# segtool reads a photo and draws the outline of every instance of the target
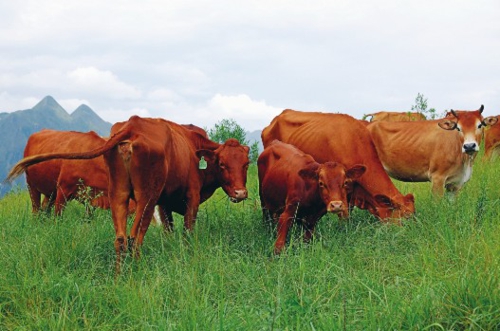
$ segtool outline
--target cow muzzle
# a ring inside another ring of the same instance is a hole
[[[248,193],[246,189],[239,189],[241,190],[236,190],[234,191],[234,195],[230,196],[230,201],[234,203],[237,203],[241,201],[246,199],[248,197]]]
[[[333,213],[339,213],[343,211],[343,202],[341,201],[330,201],[327,207],[327,211]]]
[[[463,146],[462,151],[470,155],[475,153],[478,152],[479,148],[478,149],[478,144],[474,142],[470,143],[464,143]]]

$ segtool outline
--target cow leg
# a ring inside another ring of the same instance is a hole
[[[311,215],[305,217],[303,224],[304,232],[303,241],[306,243],[310,242],[311,239],[314,234],[315,228],[316,225],[318,221],[325,213],[326,212],[320,212],[315,214]]]
[[[193,229],[195,222],[200,203],[200,198],[199,189],[197,192],[194,190],[190,190],[192,191],[187,193],[187,207],[186,212],[184,216],[184,226],[186,230],[190,231]]]
[[[165,207],[161,206],[159,206],[158,211],[158,215],[159,213],[160,220],[164,228],[165,232],[171,232],[173,229],[173,218],[172,211],[165,209]]]
[[[55,202],[55,198],[54,194],[52,194],[48,196],[44,196],[44,198],[42,204],[42,210],[46,212],[49,212],[53,206]]]
[[[445,178],[441,176],[433,176],[431,180],[432,184],[432,193],[435,195],[439,196],[443,196],[444,195],[445,185]]]
[[[156,200],[149,200],[143,205],[142,201],[138,203],[137,207],[137,211],[135,217],[133,227],[131,230],[131,239],[133,242],[133,249],[134,257],[139,258],[139,250],[140,246],[142,246],[144,238],[150,223],[153,216],[157,198]]]
[[[35,214],[39,212],[40,210],[41,192],[33,188],[29,185],[28,184],[28,188],[30,197],[32,204],[32,213]]]
[[[288,232],[295,217],[298,208],[298,204],[287,204],[284,211],[280,216],[278,221],[277,232],[277,239],[275,243],[274,254],[280,254],[284,247],[286,240]]]
[[[119,274],[122,255],[127,251],[127,241],[126,230],[128,211],[128,206],[129,198],[128,193],[119,195],[113,194],[112,195],[110,190],[110,200],[112,216],[115,232],[115,240],[114,244],[117,257],[116,264],[116,272]]]
[[[61,215],[67,201],[71,200],[73,194],[63,186],[59,185],[58,187],[56,196],[55,201],[55,209],[54,211],[56,216],[60,216]]]

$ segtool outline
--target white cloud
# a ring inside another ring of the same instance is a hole
[[[200,116],[202,116],[213,125],[223,119],[232,118],[241,126],[250,131],[260,129],[269,124],[272,119],[284,109],[282,108],[271,106],[262,100],[258,101],[253,100],[246,94],[233,95],[227,96],[218,93],[208,101],[208,104],[206,108]]]
[[[69,81],[74,84],[74,88],[78,88],[83,89],[84,92],[96,93],[102,95],[107,95],[112,98],[133,99],[143,96],[140,90],[119,80],[113,73],[107,70],[103,71],[93,67],[80,67],[68,73]]]

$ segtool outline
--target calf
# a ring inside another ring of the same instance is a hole
[[[336,213],[340,218],[347,218],[349,214],[348,208],[347,195],[352,188],[351,181],[360,177],[367,169],[362,165],[355,165],[348,169],[336,162],[317,163],[310,155],[304,153],[291,145],[275,140],[263,151],[258,160],[259,190],[264,216],[269,213],[278,224],[277,231],[278,233],[274,251],[278,255],[283,249],[289,228],[295,218],[301,220],[305,231],[303,240],[308,241],[312,236],[316,223],[326,212]]]

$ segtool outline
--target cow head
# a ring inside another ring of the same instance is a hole
[[[355,185],[350,201],[350,205],[355,206],[361,209],[367,209],[372,214],[384,222],[391,222],[401,224],[401,219],[410,217],[415,213],[414,198],[413,194],[407,194],[406,196],[398,195],[391,198],[383,194],[370,195],[361,185]]]
[[[384,221],[388,221],[395,220],[399,224],[401,223],[401,219],[410,217],[414,214],[415,210],[414,201],[414,197],[412,193],[396,198],[391,199],[384,195],[379,194],[374,196],[375,208],[375,215]]]
[[[349,216],[348,209],[347,194],[352,191],[352,181],[357,180],[366,170],[365,165],[355,165],[346,170],[344,166],[335,162],[328,162],[321,164],[314,162],[299,171],[299,175],[306,180],[313,180],[317,186],[319,195],[322,201],[325,205],[328,212],[336,213],[342,218],[346,218]]]
[[[484,127],[495,124],[498,120],[497,117],[491,117],[483,118],[482,114],[484,107],[482,104],[479,110],[473,111],[457,111],[451,110],[447,114],[444,120],[440,121],[438,124],[442,129],[449,130],[457,130],[460,136],[462,143],[462,152],[472,156],[478,152],[482,137],[482,132]]]
[[[197,155],[200,159],[202,155],[209,164],[209,168],[215,172],[215,176],[222,188],[229,197],[232,202],[240,202],[248,197],[248,193],[246,188],[247,174],[249,163],[248,152],[249,154],[249,147],[240,144],[236,139],[230,138],[225,143],[220,145],[215,151],[207,150],[198,150]]]

